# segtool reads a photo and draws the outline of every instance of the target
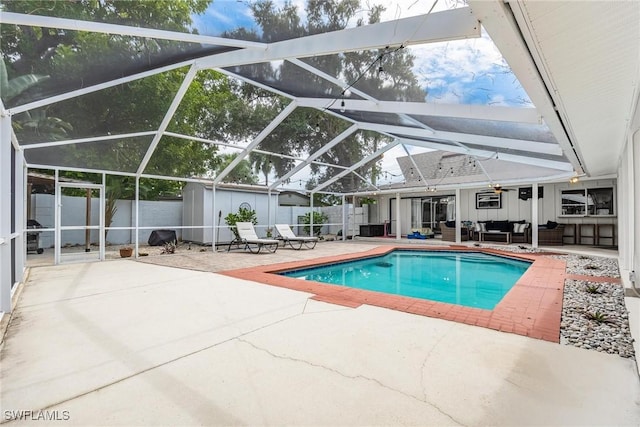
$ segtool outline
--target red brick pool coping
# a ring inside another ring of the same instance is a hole
[[[314,294],[312,299],[354,308],[365,304],[436,318],[508,332],[553,342],[559,342],[566,265],[565,261],[549,257],[545,254],[515,253],[487,248],[473,248],[456,246],[414,247],[385,245],[366,251],[307,260],[267,265],[218,272],[228,276]],[[490,253],[533,261],[531,266],[493,310],[480,309],[460,306],[444,303],[308,281],[277,275],[282,271],[387,254],[396,249],[446,251],[469,251]]]

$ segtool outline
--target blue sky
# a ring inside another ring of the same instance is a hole
[[[513,106],[517,107],[531,106],[528,97],[492,42],[487,34],[483,33],[482,38],[409,47],[415,58],[414,72],[427,93],[426,101],[434,103],[452,103]],[[218,36],[223,32],[241,27],[258,29],[245,2],[234,0],[216,0],[210,5],[205,14],[193,17],[195,27],[203,34]],[[427,13],[433,3],[428,0],[379,0],[375,3],[384,4],[387,9],[382,20],[388,20]],[[434,11],[460,6],[461,2],[454,0],[439,0]],[[293,0],[304,20],[304,0]],[[277,5],[284,1],[274,0]],[[367,14],[364,9],[361,14]]]
[[[233,30],[239,27],[248,28],[257,27],[246,4],[242,2],[234,0],[215,0],[207,9],[203,15],[192,15],[194,28],[197,28],[200,34],[214,36],[218,36],[225,31]]]

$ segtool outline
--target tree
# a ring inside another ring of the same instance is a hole
[[[225,177],[224,181],[242,184],[257,184],[258,178],[254,175],[249,162],[245,158]],[[218,157],[222,160],[221,161],[216,168],[216,175],[223,171],[232,161],[236,159],[237,154],[223,154]]]
[[[21,71],[52,76],[47,82],[33,86],[10,101],[14,103],[23,103],[59,92],[151,68],[175,58],[188,58],[204,53],[192,44],[105,34],[2,25],[2,57],[7,61],[8,74],[19,75]],[[168,127],[171,132],[217,141],[245,144],[261,131],[289,101],[260,88],[231,79],[213,70],[198,71]],[[47,117],[56,117],[69,124],[65,138],[78,138],[157,130],[187,72],[186,68],[159,74],[51,105],[47,109]],[[2,3],[3,10],[36,14],[44,8],[49,15],[191,32],[191,14],[204,12],[209,0],[187,0],[179,2],[149,1],[143,2],[78,0],[73,2],[15,1]],[[309,64],[381,99],[425,99],[411,72],[413,58],[402,49],[391,48],[303,59]],[[298,108],[257,147],[276,154],[270,156],[254,153],[248,158],[253,169],[266,176],[282,176],[297,164],[290,156],[304,158],[321,147],[349,126],[350,122],[314,109]],[[305,8],[307,19],[303,22],[293,2],[278,8],[271,1],[253,2],[250,6],[260,31],[239,30],[228,36],[250,40],[275,41],[345,28],[361,8],[358,0],[323,1],[309,0]],[[179,177],[210,176],[224,160],[214,145],[164,134],[143,172],[147,174]],[[120,172],[137,172],[152,140],[151,136],[56,147],[56,155],[87,168]],[[340,99],[344,89],[287,61],[278,64],[254,64],[227,68],[233,71],[293,92]],[[322,155],[318,161],[348,167],[383,144],[385,138],[373,132],[359,132]],[[44,142],[53,138],[23,128],[15,128],[19,141]],[[182,185],[176,181],[163,181],[153,185],[157,194],[178,194]],[[351,174],[330,187],[335,191],[356,189],[362,180]],[[336,175],[338,169],[312,165],[311,172],[319,183]],[[360,175],[374,182],[379,169],[375,160],[357,170]],[[382,6],[369,7],[368,23],[379,22]],[[31,149],[29,156],[46,162],[47,154]],[[385,73],[377,74],[377,62],[384,65]]]
[[[87,85],[117,77],[122,73],[132,73],[139,67],[166,61],[167,57],[189,53],[194,49],[189,44],[105,34],[62,31],[42,28],[2,25],[2,55],[9,67],[6,74],[15,75],[28,68],[38,75],[51,75],[47,86],[40,84],[11,97],[10,102],[23,103],[73,88],[78,82]],[[186,68],[156,75],[47,106],[48,117],[33,111],[15,117],[14,128],[20,142],[46,142],[54,139],[109,135],[157,129],[186,74]],[[119,1],[100,2],[82,0],[74,2],[17,1],[2,4],[4,10],[29,13],[45,10],[50,15],[184,31],[190,31],[191,14],[204,12],[209,2],[204,0],[139,2]],[[198,74],[169,127],[171,131],[208,138],[219,139],[243,129],[241,124],[219,126],[228,122],[229,111],[218,107],[231,105],[230,109],[238,108],[242,100],[231,103],[232,93],[226,85],[227,77],[212,71],[205,71]],[[55,147],[55,155],[77,165],[98,170],[136,172],[149,146],[152,136]],[[219,162],[216,146],[164,136],[144,172],[160,175],[190,177],[209,174]],[[181,184],[173,180],[154,184],[156,196],[167,193],[180,194]],[[44,149],[29,152],[31,162],[48,163],[50,154]],[[66,132],[63,136],[41,131],[54,125]],[[69,123],[67,128],[50,117],[62,117],[62,124]]]
[[[2,41],[2,54],[5,59],[12,58],[13,69],[19,74],[25,74],[34,70],[47,70],[43,74],[55,76],[56,80],[72,80],[79,75],[85,76],[84,83],[93,76],[102,76],[104,71],[128,65],[132,59],[149,60],[154,56],[171,47],[184,48],[187,44],[177,44],[169,41],[140,39],[139,38],[77,32],[35,27],[3,25],[1,29]],[[67,18],[153,28],[185,32],[189,31],[192,24],[191,15],[204,13],[210,0],[183,0],[178,2],[156,1],[134,2],[126,0],[97,1],[93,0],[58,1],[46,0],[13,0],[3,2],[1,8],[5,11]],[[64,63],[69,63],[70,56],[76,59],[71,75],[58,75],[51,72]],[[114,57],[106,55],[103,49],[106,45],[122,59],[127,62],[113,62]],[[99,50],[103,55],[90,55]]]
[[[391,48],[305,58],[304,61],[324,72],[343,80],[354,87],[382,100],[401,100],[424,101],[425,94],[411,70],[413,66],[413,56],[399,46]],[[260,29],[260,37],[256,31],[250,38],[245,29],[241,31],[244,38],[272,42],[303,36],[344,29],[362,8],[359,0],[341,0],[337,1],[309,0],[305,5],[306,22],[302,21],[296,5],[288,2],[278,9],[272,1],[251,3],[250,7]],[[320,111],[298,108],[261,143],[260,148],[277,153],[295,154],[303,157],[319,149],[332,138],[348,127],[350,123]],[[307,91],[332,97],[338,103],[345,97],[344,90],[318,77],[285,60],[279,67],[267,64],[236,67],[235,71],[260,81],[272,82],[276,85],[293,86],[299,91]],[[322,155],[318,160],[325,163],[343,166],[350,166],[388,142],[389,138],[374,132],[358,132]],[[306,188],[311,189],[315,183],[328,180],[344,169],[322,167],[314,164],[310,167],[313,178]],[[332,191],[352,191],[362,188],[361,180],[352,173],[330,186]],[[294,166],[294,160],[274,156],[270,160],[270,169],[280,177]],[[357,173],[375,183],[380,169],[375,160],[359,168]],[[369,6],[368,24],[380,22],[383,5]],[[266,165],[264,156],[253,155],[251,159],[255,170],[264,171]],[[359,19],[357,25],[365,25],[364,21]],[[385,72],[377,72],[381,66]]]

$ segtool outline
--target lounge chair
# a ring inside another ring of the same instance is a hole
[[[236,222],[236,229],[242,244],[244,244],[244,250],[248,249],[253,253],[259,253],[263,247],[268,251],[272,253],[276,252],[280,241],[273,239],[269,239],[259,238],[256,234],[253,224],[250,222]],[[258,250],[255,250],[256,246]]]
[[[286,243],[293,249],[297,250],[301,249],[302,245],[309,249],[313,249],[318,241],[317,237],[296,236],[288,224],[275,224],[276,229],[282,238],[286,247]]]

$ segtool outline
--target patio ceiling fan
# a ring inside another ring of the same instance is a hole
[[[491,184],[490,186],[496,194],[500,194],[503,192],[507,192],[512,190],[513,189],[504,188],[501,184],[497,184]]]

